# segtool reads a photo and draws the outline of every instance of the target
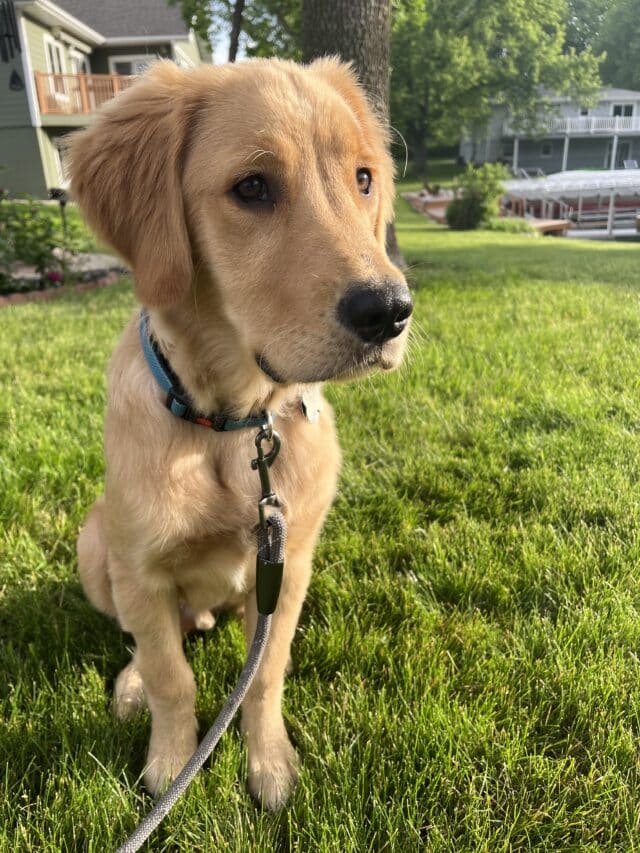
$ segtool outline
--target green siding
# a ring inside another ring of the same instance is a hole
[[[0,134],[0,163],[6,168],[0,172],[0,186],[6,188],[14,195],[28,193],[40,198],[45,198],[47,194],[47,186],[42,166],[41,157],[37,136],[37,129],[28,127],[24,128],[3,128]]]
[[[51,128],[59,126],[64,127],[66,132],[74,128],[86,127],[94,119],[95,113],[89,114],[71,114],[51,113],[41,115],[41,123],[43,127]]]
[[[44,34],[50,34],[48,30],[40,24],[26,17],[24,18],[29,52],[33,71],[40,71],[44,73],[48,72],[46,60],[44,41]]]
[[[26,81],[20,54],[18,54],[14,60],[8,63],[0,63],[0,128],[12,128],[29,127],[31,123],[28,106],[26,87],[28,81]],[[10,76],[15,71],[26,86],[20,91],[13,91],[9,88]]]
[[[59,136],[66,132],[66,128],[60,132],[48,131],[38,128],[38,135],[42,160],[42,164],[44,169],[44,177],[46,188],[59,187],[61,183],[61,178],[58,172],[55,148],[52,139],[53,136]]]

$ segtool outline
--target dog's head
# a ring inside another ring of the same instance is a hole
[[[71,144],[73,193],[92,225],[133,267],[138,297],[145,306],[161,308],[214,300],[237,332],[238,346],[250,353],[264,372],[280,383],[312,382],[358,374],[374,366],[393,369],[402,358],[412,305],[405,281],[385,252],[386,227],[392,216],[393,170],[382,126],[370,110],[350,68],[334,59],[324,59],[305,67],[278,60],[259,60],[186,72],[162,62],[104,109],[94,125],[76,135]],[[194,293],[195,282],[208,293]]]

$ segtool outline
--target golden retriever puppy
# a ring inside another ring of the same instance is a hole
[[[281,702],[290,646],[309,580],[314,546],[335,492],[340,457],[330,407],[322,401],[322,382],[397,367],[405,349],[411,302],[406,283],[385,252],[385,229],[393,213],[392,166],[383,129],[370,110],[350,68],[331,58],[303,67],[287,61],[263,60],[186,71],[162,62],[104,108],[93,125],[75,135],[71,145],[73,194],[91,224],[133,267],[136,295],[147,312],[148,338],[181,389],[182,404],[194,417],[181,418],[144,358],[137,311],[113,354],[109,374],[105,433],[106,479],[104,496],[94,506],[78,539],[80,577],[89,600],[135,637],[135,655],[116,683],[115,708],[123,718],[148,703],[152,727],[144,781],[157,794],[177,775],[197,745],[193,674],[182,649],[181,609],[188,608],[201,628],[212,625],[212,610],[244,604],[246,635],[250,642],[256,622],[255,576],[258,476],[250,467],[257,428],[219,429],[223,420],[273,415],[283,448],[270,474],[288,523],[284,581],[264,659],[242,709],[242,728],[248,744],[249,791],[268,809],[279,809],[286,801],[296,780],[296,757],[283,723]]]

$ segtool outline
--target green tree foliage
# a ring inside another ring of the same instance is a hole
[[[591,48],[598,52],[601,29],[606,15],[616,0],[567,0],[568,14],[567,18],[565,46],[580,51]]]
[[[180,8],[185,25],[193,28],[195,32],[206,44],[210,45],[211,41],[211,34],[214,27],[214,4],[208,0],[167,0],[169,6],[177,6]]]
[[[424,165],[427,153],[421,148],[427,136],[437,144],[458,138],[461,130],[484,126],[490,117],[493,105],[503,105],[509,109],[517,126],[528,127],[552,108],[548,96],[565,93],[587,103],[599,86],[598,59],[589,48],[579,51],[565,45],[567,10],[566,0],[488,0],[481,4],[464,0],[397,0],[392,35],[392,80],[391,113],[394,124],[405,136],[420,170]]]
[[[250,0],[245,11],[245,31],[247,36],[246,53],[250,56],[277,56],[300,60],[302,55],[301,46],[301,0]]]
[[[603,18],[597,44],[598,48],[606,52],[606,58],[602,67],[602,80],[607,84],[624,88],[640,89],[640,3],[636,0],[613,0]]]
[[[245,55],[260,57],[276,56],[301,60],[301,0],[247,0],[242,13],[242,47]],[[229,34],[236,0],[212,0],[208,5],[212,15],[212,28],[214,41],[223,32]],[[180,0],[184,2],[201,2],[201,0]]]

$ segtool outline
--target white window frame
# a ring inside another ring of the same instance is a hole
[[[52,137],[51,139],[54,155],[54,161],[58,177],[58,185],[60,188],[67,189],[70,184],[69,178],[64,176],[64,169],[62,159],[62,154],[59,143],[60,139],[56,137]]]
[[[618,117],[623,118],[633,117],[635,114],[635,104],[632,102],[616,102],[612,104],[612,116],[615,117],[615,111],[616,107],[620,107],[622,111]],[[629,107],[631,108],[631,112],[629,116],[624,116],[624,110]]]
[[[75,60],[79,60],[80,67],[85,67],[85,70],[78,73],[83,73],[90,74],[91,72],[90,59],[88,54],[86,54],[79,50],[74,48],[69,50],[69,60],[71,64]]]
[[[119,73],[115,69],[115,64],[121,62],[127,62],[144,61],[147,65],[154,60],[154,56],[148,54],[136,55],[108,56],[109,74],[115,74]]]
[[[63,43],[46,33],[43,34],[43,39],[45,46],[45,57],[48,73],[53,74],[66,74],[67,71],[65,51]],[[59,70],[52,68],[49,50],[50,46],[54,48],[59,52],[61,69]]]
[[[52,75],[56,74],[60,75],[64,75],[68,73],[66,61],[66,52],[63,43],[47,33],[43,33],[43,39],[45,50],[45,59],[48,73]],[[62,92],[57,87],[55,79],[52,81],[51,92],[56,101],[64,102],[68,102],[69,98],[66,92],[65,82],[62,80]],[[55,49],[59,54],[61,70],[52,68],[50,48]]]

